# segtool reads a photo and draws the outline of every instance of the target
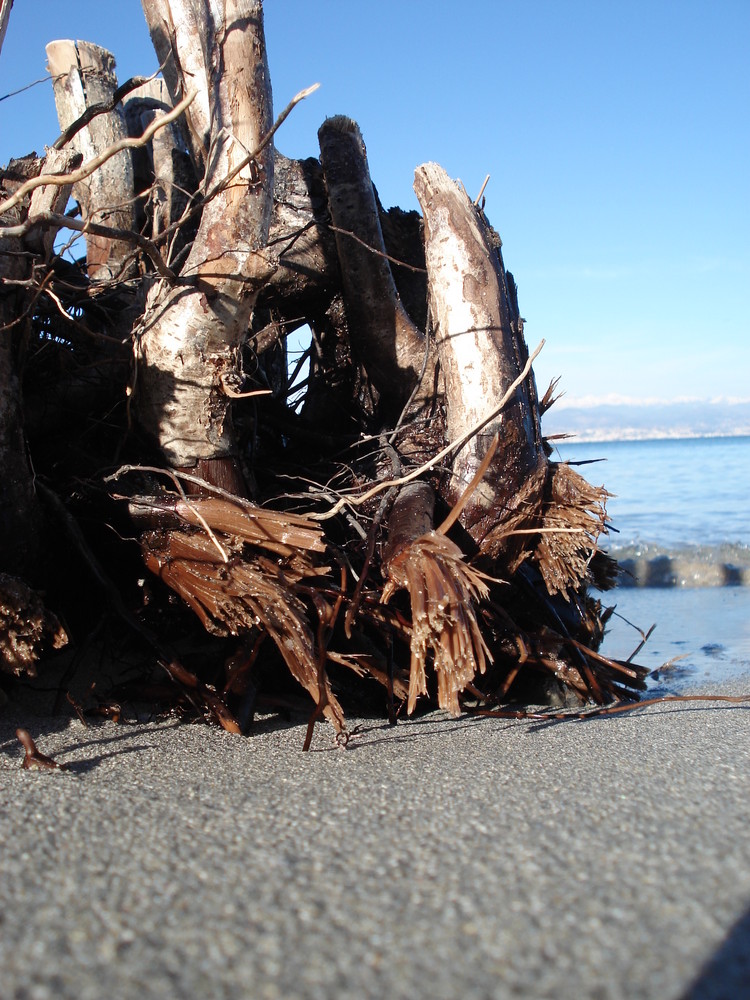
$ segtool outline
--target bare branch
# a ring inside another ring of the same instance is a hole
[[[415,266],[391,256],[379,249],[368,244],[354,233],[348,230],[330,224],[329,227],[333,232],[352,238],[365,249],[397,266],[404,268],[416,273],[427,274],[426,268]]]
[[[111,112],[128,94],[156,78],[158,71],[149,77],[137,76],[132,77],[116,89],[110,101],[89,106],[84,113],[67,127],[53,144],[51,148],[58,150],[63,148],[76,134],[89,124],[92,120],[100,115]]]
[[[256,160],[259,155],[269,144],[278,130],[297,104],[320,88],[320,83],[315,83],[296,94],[289,103],[277,117],[272,127],[254,150],[241,159],[233,169],[207,193],[202,203],[204,205],[228,187],[238,174]]]
[[[85,234],[89,233],[133,244],[143,251],[153,263],[158,272],[169,281],[176,282],[177,275],[166,265],[155,244],[139,233],[92,222],[72,219],[68,216],[50,212],[42,212],[28,218],[24,223],[10,227],[0,227],[0,237],[22,237],[38,226],[42,227],[65,228]]]
[[[145,146],[156,132],[178,118],[192,102],[198,92],[192,89],[187,96],[171,111],[156,119],[139,138],[128,138],[116,142],[76,171],[65,175],[46,175],[30,178],[15,191],[13,195],[0,204],[0,216],[20,203],[27,194],[37,188],[46,184],[62,185],[67,184],[75,184],[88,177],[120,151]]]

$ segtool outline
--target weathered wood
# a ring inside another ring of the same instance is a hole
[[[370,178],[364,144],[354,121],[335,117],[320,129],[321,161],[287,159],[273,152],[271,103],[260,0],[142,0],[165,77],[131,93],[135,80],[117,92],[110,54],[84,43],[57,43],[49,58],[60,94],[80,100],[61,115],[61,124],[76,120],[57,145],[101,151],[117,136],[96,130],[116,118],[134,138],[197,87],[184,129],[168,127],[133,152],[131,176],[111,160],[119,195],[91,195],[93,184],[77,189],[86,219],[117,224],[128,244],[90,244],[90,274],[107,279],[136,244],[154,264],[120,282],[89,281],[76,265],[52,257],[53,232],[29,229],[22,189],[0,240],[0,323],[7,335],[0,338],[0,572],[32,562],[41,550],[35,490],[50,482],[49,502],[74,537],[73,518],[83,512],[96,535],[101,469],[127,453],[127,487],[142,493],[131,506],[146,565],[194,611],[196,627],[222,637],[200,678],[152,645],[184,698],[236,733],[237,699],[282,660],[317,704],[309,725],[324,713],[344,733],[342,667],[387,685],[392,720],[403,697],[410,712],[422,695],[457,714],[464,699],[500,699],[540,674],[598,701],[641,686],[641,673],[594,655],[604,617],[585,589],[596,573],[598,534],[605,529],[604,496],[563,466],[548,463],[513,278],[504,268],[499,239],[465,193],[433,164],[418,169],[415,185],[425,214],[383,211]],[[12,645],[27,625],[42,636],[44,614],[18,585],[4,604],[0,574],[0,657],[14,669],[33,669],[36,639],[13,661]],[[313,333],[303,409],[293,413],[283,338],[306,323]],[[30,208],[56,224],[67,193],[47,182],[34,193]],[[174,628],[174,608],[156,585],[138,618]],[[272,387],[272,396],[244,402],[251,380]],[[31,418],[26,426],[36,476],[26,456],[21,377]],[[135,620],[107,580],[106,590],[129,628]],[[161,449],[161,461],[132,427],[133,415]],[[116,220],[114,198],[128,203],[133,218]],[[135,368],[107,354],[114,340]],[[430,322],[438,339],[427,352],[423,331]],[[124,111],[98,113],[128,93]],[[50,158],[44,169],[68,171],[67,161]],[[406,646],[412,651],[408,690],[404,685]],[[137,325],[134,313],[148,292],[147,312]],[[191,197],[188,224],[172,231]],[[40,163],[17,166],[18,183]],[[96,562],[80,538],[76,541],[86,563]],[[490,424],[477,434],[479,419],[499,411]],[[229,662],[225,659],[230,636],[238,642]],[[456,439],[470,442],[450,459]],[[259,506],[237,499],[250,491]]]
[[[114,56],[105,49],[85,41],[58,40],[49,43],[46,48],[49,71],[52,77],[59,122],[63,130],[79,118],[91,105],[110,102],[117,87]],[[80,206],[83,219],[126,230],[135,229],[134,180],[131,150],[121,150],[89,177],[75,185],[73,193]],[[70,147],[80,152],[86,161],[101,153],[115,142],[128,137],[122,108],[118,106],[111,112],[97,116],[71,140]],[[107,280],[118,274],[124,262],[132,252],[132,244],[89,233],[86,238],[89,275],[93,280]]]
[[[71,195],[72,185],[63,185],[52,184],[34,189],[32,193],[27,217],[32,221],[36,215],[48,212],[58,215],[63,213]],[[72,149],[59,150],[49,149],[40,174],[66,174],[80,166],[82,159],[82,153]],[[52,252],[58,229],[53,226],[48,226],[32,230],[25,238],[25,244],[28,249],[41,255],[48,260]]]
[[[209,19],[208,9],[189,0],[141,0],[151,37],[172,102],[176,104],[186,96],[188,90],[195,88],[197,93],[186,113],[185,138],[190,149],[197,175],[201,177],[205,170],[211,137],[212,113],[209,98],[209,73],[206,66],[206,54],[212,51],[204,48],[206,23]]]
[[[426,254],[430,301],[440,362],[444,374],[448,441],[457,439],[489,413],[523,369],[519,362],[525,351],[520,326],[513,322],[508,285],[500,248],[485,219],[466,194],[437,164],[425,164],[416,170],[414,187],[424,213]],[[535,390],[530,387],[532,376],[515,393],[505,410],[456,454],[444,495],[452,505],[472,480],[496,433],[501,443],[488,471],[461,516],[462,523],[493,557],[509,549],[504,537],[508,530],[532,523],[539,512],[548,468],[540,434]]]
[[[143,207],[150,223],[150,235],[152,239],[159,237],[170,227],[181,220],[196,190],[198,181],[190,154],[184,139],[184,131],[176,121],[159,130],[145,147],[134,151],[135,191],[145,203]],[[172,110],[172,102],[164,80],[158,78],[149,81],[133,91],[124,105],[126,123],[130,137],[140,137],[154,121]],[[176,259],[194,236],[197,226],[194,220],[188,220],[159,245],[162,257],[167,264]]]
[[[258,292],[277,265],[266,249],[273,197],[273,148],[270,143],[228,183],[224,183],[250,152],[257,149],[272,126],[271,95],[263,32],[261,0],[225,0],[212,6],[212,16],[195,25],[197,33],[175,33],[175,62],[180,73],[198,57],[191,50],[196,45],[213,56],[206,80],[211,120],[210,150],[204,184],[207,194],[199,229],[176,288],[156,287],[150,298],[139,342],[138,412],[141,423],[157,440],[169,462],[175,467],[191,467],[200,461],[234,456],[237,448],[229,417],[229,400],[221,385],[235,373],[238,347],[247,330]],[[182,4],[143,2],[151,25],[157,10],[168,13],[171,25],[177,25]],[[191,44],[189,53],[179,46]],[[183,78],[179,87],[188,89]]]
[[[309,310],[314,314],[324,309],[339,289],[341,280],[335,239],[328,224],[328,201],[320,162],[313,158],[302,160],[289,159],[276,151],[274,161],[274,192],[268,244],[279,257],[279,266],[259,295],[259,304],[273,302],[274,308],[295,318]]]
[[[404,486],[396,499],[389,520],[389,535],[383,565],[386,581],[381,600],[386,603],[398,588],[408,590],[411,606],[411,661],[407,710],[411,714],[419,696],[427,693],[427,662],[431,653],[438,682],[438,705],[456,715],[460,714],[459,694],[480,674],[485,672],[487,660],[492,659],[480,631],[475,605],[488,595],[487,578],[467,564],[459,547],[442,533],[431,529],[435,495],[428,483],[416,482]]]
[[[318,132],[323,167],[341,267],[344,298],[350,337],[355,354],[364,365],[370,379],[380,394],[380,416],[385,424],[394,423],[419,380],[424,360],[425,338],[408,316],[400,300],[387,259],[376,200],[369,173],[364,143],[358,125],[349,118],[338,116],[326,121]],[[429,372],[423,381],[428,395],[433,385]]]

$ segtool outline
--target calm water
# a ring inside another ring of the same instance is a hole
[[[614,495],[606,505],[613,527],[608,546],[632,574],[630,582],[655,586],[704,586],[750,583],[750,437],[679,440],[611,442],[563,445],[558,449],[560,460],[588,463],[578,469],[591,483],[602,484]]]
[[[722,680],[748,676],[750,669],[750,437],[571,444],[560,446],[558,458],[573,462],[605,460],[578,468],[591,483],[602,484],[615,495],[606,505],[614,528],[608,546],[628,572],[621,586],[604,596],[604,603],[617,607],[602,651],[609,655],[626,658],[640,641],[638,633],[628,621],[645,631],[653,624],[657,625],[652,637],[636,659],[653,670],[668,664],[655,683],[675,692],[697,683],[712,687]]]

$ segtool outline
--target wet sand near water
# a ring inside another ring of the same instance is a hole
[[[659,674],[659,687],[679,693],[697,684],[708,688],[715,682],[748,677],[747,689],[750,693],[750,587],[713,587],[707,588],[620,588],[600,596],[605,607],[615,605],[617,613],[645,631],[656,623],[656,628],[646,645],[634,659],[653,670],[673,660],[672,666]],[[639,633],[615,615],[609,625],[602,652],[617,658],[628,658],[640,641]]]

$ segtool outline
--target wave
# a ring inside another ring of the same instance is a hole
[[[750,586],[750,547],[737,543],[726,543],[718,545],[689,545],[671,548],[654,544],[641,543],[622,546],[611,546],[609,552],[617,561],[621,572],[618,582],[619,587],[692,588],[731,586]]]

